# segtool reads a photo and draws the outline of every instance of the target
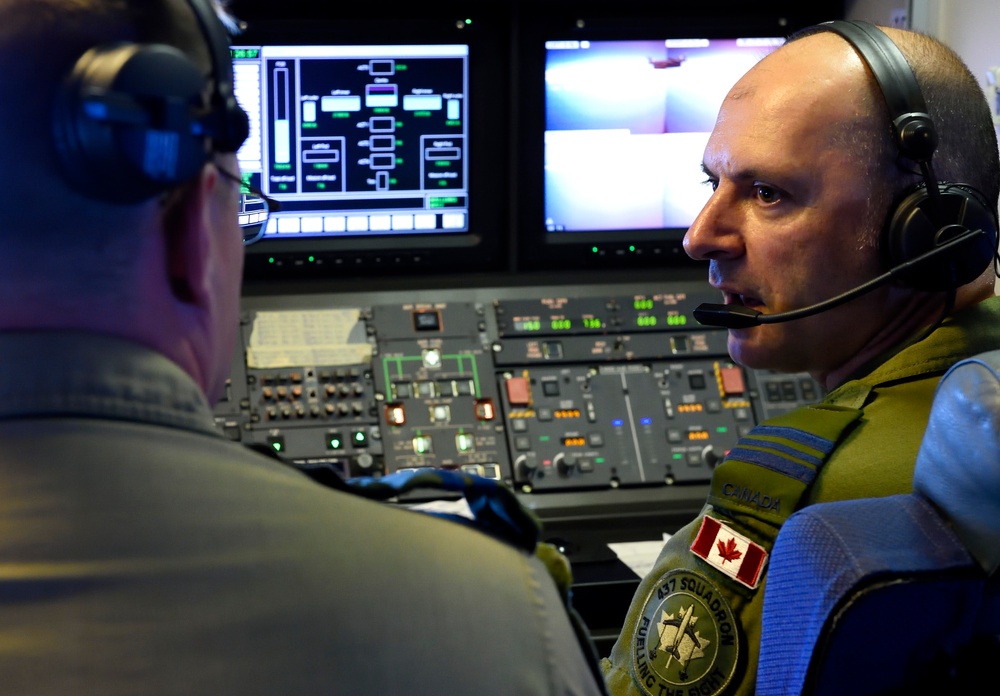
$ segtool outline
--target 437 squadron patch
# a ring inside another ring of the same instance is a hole
[[[705,577],[693,571],[678,569],[666,573],[647,598],[632,638],[632,676],[642,692],[650,696],[715,696],[723,692],[734,676],[739,656],[739,638],[738,625],[724,595]]]

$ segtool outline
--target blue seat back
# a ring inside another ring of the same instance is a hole
[[[916,465],[913,494],[816,504],[795,512],[782,527],[772,551],[765,590],[757,696],[841,694],[977,693],[980,680],[991,680],[995,664],[1000,666],[1000,578],[996,569],[1000,566],[1000,350],[957,363],[940,381]]]

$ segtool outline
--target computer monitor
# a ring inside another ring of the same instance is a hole
[[[489,168],[502,160],[491,153],[497,130],[506,129],[506,115],[487,106],[487,74],[506,69],[506,58],[491,55],[472,27],[441,21],[436,32],[414,31],[407,41],[395,41],[389,32],[357,31],[348,39],[349,22],[342,22],[322,40],[322,33],[274,30],[236,37],[232,46],[235,97],[250,117],[250,136],[237,154],[244,180],[278,202],[281,209],[271,213],[260,240],[247,248],[247,274],[256,278],[373,272],[462,272],[484,268],[495,262],[507,232],[501,212],[506,209],[506,176],[493,177]]]
[[[712,192],[701,169],[702,155],[723,99],[731,87],[755,63],[784,42],[783,35],[693,36],[678,24],[673,31],[634,29],[625,36],[583,31],[551,37],[537,35],[539,53],[534,98],[526,102],[522,133],[525,145],[518,192],[520,259],[525,268],[631,267],[690,263],[680,246],[684,234]]]

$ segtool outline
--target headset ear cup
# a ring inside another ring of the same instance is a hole
[[[239,105],[235,97],[228,97],[221,110],[224,122],[217,135],[213,136],[213,148],[216,152],[225,153],[233,153],[237,152],[249,135],[249,119],[247,114]]]
[[[137,202],[154,196],[194,176],[207,160],[209,153],[201,117],[205,77],[185,54],[170,46],[155,44],[145,45],[121,43],[95,47],[81,56],[56,96],[53,115],[56,150],[67,179],[77,190],[93,198],[119,203]]]
[[[901,274],[900,279],[910,287],[924,291],[942,291],[956,288],[973,280],[993,261],[997,246],[997,227],[995,214],[989,210],[982,196],[973,188],[960,184],[940,184],[936,203],[923,184],[910,192],[899,202],[890,218],[882,239],[883,261],[889,269],[906,263],[967,231],[983,230],[985,234],[944,253]]]

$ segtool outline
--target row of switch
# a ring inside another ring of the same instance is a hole
[[[298,384],[304,381],[304,375],[299,369],[288,372],[260,373],[255,375],[262,385],[280,384]],[[361,378],[363,373],[360,367],[338,367],[330,369],[321,370],[316,376],[320,382],[338,381],[346,379],[357,380]]]
[[[431,435],[421,434],[413,437],[411,441],[413,452],[418,455],[426,455],[434,453],[433,440]],[[474,452],[476,448],[474,435],[467,433],[459,432],[455,436],[455,444],[456,448],[459,453],[467,453]]]
[[[746,390],[745,382],[742,370],[738,367],[722,367],[717,370],[717,379],[720,392],[725,397],[738,396],[744,394]],[[516,407],[524,407],[532,404],[531,391],[531,380],[527,377],[510,376],[505,381],[506,394],[509,403]],[[688,376],[688,385],[692,391],[701,391],[707,389],[709,383],[704,372],[691,372]],[[542,394],[548,397],[557,397],[561,395],[561,388],[557,379],[543,379],[540,383]],[[660,384],[664,387],[667,383],[668,373]],[[586,382],[581,386],[586,391]]]
[[[367,449],[370,443],[370,437],[377,436],[377,431],[370,435],[366,429],[353,429],[346,437],[339,431],[332,430],[327,432],[325,438],[325,449],[332,451],[345,450],[349,445],[355,449]],[[280,433],[270,433],[266,439],[267,444],[278,453],[283,453],[285,449],[285,436]]]
[[[261,396],[265,401],[284,400],[295,400],[303,398],[303,386],[299,384],[286,385],[280,384],[276,386],[264,386],[261,390]],[[365,388],[363,384],[359,382],[354,383],[326,384],[323,389],[324,396],[331,398],[358,396],[364,394]],[[317,393],[311,392],[310,397],[315,398]]]
[[[393,382],[391,386],[394,399],[401,400],[409,399],[415,396],[419,398],[429,398],[467,396],[474,395],[475,387],[472,379],[441,379],[443,380],[413,382],[403,381]]]
[[[407,405],[399,401],[386,404],[384,411],[385,420],[389,425],[402,426],[407,422]],[[475,399],[472,405],[472,416],[478,421],[493,421],[496,416],[496,410],[492,399]],[[430,421],[434,423],[449,423],[452,418],[452,404],[437,404],[428,406]]]
[[[772,380],[764,383],[766,399],[770,402],[780,402],[784,401],[793,402],[799,401],[800,397],[797,388],[796,382],[792,380]],[[816,383],[809,379],[803,378],[798,381],[798,388],[801,392],[801,400],[808,402],[816,402],[820,397],[816,388]]]
[[[586,437],[574,435],[569,435],[562,438],[563,445],[575,447],[580,446],[589,446],[594,448],[598,448],[604,446],[604,439],[602,434],[598,432],[593,432],[586,435]],[[514,449],[520,451],[528,451],[532,449],[532,443],[530,437],[525,435],[518,435],[514,437]]]
[[[264,417],[268,420],[288,420],[293,418],[304,419],[307,415],[311,418],[329,417],[333,416],[342,417],[353,416],[357,417],[365,414],[366,410],[364,403],[360,401],[354,401],[349,404],[345,402],[324,404],[321,409],[320,404],[309,404],[308,408],[300,402],[276,405],[267,405],[264,409]]]

